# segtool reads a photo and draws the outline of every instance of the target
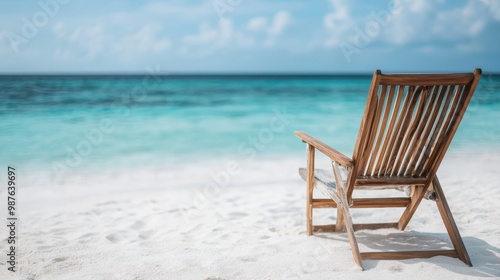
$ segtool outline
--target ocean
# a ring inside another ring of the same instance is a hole
[[[3,167],[14,164],[25,179],[26,187],[49,186],[71,181],[71,177],[88,178],[113,174],[109,180],[141,170],[141,176],[151,177],[147,170],[165,173],[165,180],[174,181],[182,177],[186,181],[202,174],[194,170],[211,170],[224,169],[227,162],[253,162],[245,171],[252,178],[266,176],[269,167],[280,166],[296,176],[296,159],[304,160],[305,145],[292,133],[297,130],[305,131],[351,156],[372,75],[166,75],[160,76],[134,75],[4,75],[0,77],[0,157]],[[450,149],[450,154],[497,153],[500,147],[500,76],[484,74]]]

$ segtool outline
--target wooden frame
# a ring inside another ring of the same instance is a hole
[[[441,255],[458,258],[468,265],[472,264],[450,210],[437,176],[436,172],[450,144],[481,77],[481,69],[475,69],[473,73],[459,74],[382,74],[380,70],[376,70],[373,76],[352,159],[304,132],[298,131],[294,134],[307,144],[307,168],[299,170],[300,175],[307,181],[306,213],[307,235],[320,231],[347,231],[354,260],[363,269],[362,259],[392,259],[425,258]],[[361,229],[396,228],[404,231],[423,198],[436,200],[437,206],[453,245],[453,250],[412,251],[392,252],[360,252],[354,232]],[[405,207],[399,221],[391,223],[363,224],[354,224],[350,214],[350,208],[384,208],[387,207]],[[357,189],[369,189],[392,188],[401,190],[406,187],[410,196],[393,198],[353,198],[353,192]],[[337,224],[318,226],[312,224],[313,208],[337,208]],[[332,159],[332,172],[314,169],[315,149]],[[321,188],[330,199],[314,199],[313,192],[315,187]],[[345,182],[341,176],[340,166],[348,170]]]

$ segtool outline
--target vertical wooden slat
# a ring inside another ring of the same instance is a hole
[[[373,110],[374,99],[376,103],[376,97],[380,81],[381,71],[377,69],[374,73],[368,96],[367,104],[366,104],[360,127],[354,148],[353,157],[353,162],[358,162],[366,144],[366,127],[367,123],[371,124],[371,119],[370,117]],[[349,200],[351,199],[354,188],[355,181],[360,169],[361,168],[359,164],[355,164],[348,175],[346,185],[346,195]]]
[[[433,137],[434,141],[433,149],[428,161],[423,167],[422,173],[429,174],[428,169],[435,165],[436,156],[437,157],[447,141],[444,137],[447,136],[448,129],[450,121],[455,117],[453,112],[456,107],[461,99],[461,95],[464,89],[464,85],[458,87],[456,91],[454,91],[451,103],[452,103],[447,109],[444,115],[444,119],[440,126],[440,129],[434,132],[435,133]]]
[[[365,131],[366,134],[362,136],[366,139],[364,148],[360,154],[359,160],[358,162],[359,170],[359,174],[361,175],[365,175],[366,173],[366,163],[370,157],[371,147],[373,140],[374,135],[373,134],[373,125],[377,126],[378,124],[379,123],[375,123],[375,119],[379,112],[377,104],[379,100],[378,96],[376,94],[374,97],[374,101],[372,104],[370,112],[371,112],[372,119],[369,125]]]
[[[445,138],[446,136],[450,132],[450,128],[457,117],[457,115],[462,109],[464,100],[466,97],[466,92],[468,92],[468,90],[467,86],[460,86],[456,93],[455,99],[454,100],[454,104],[450,107],[449,112],[449,114],[444,126],[443,125],[443,130],[442,134]]]
[[[430,114],[434,111],[435,107],[435,102],[437,98],[439,88],[434,85],[429,92],[428,102],[425,105],[425,112],[422,116],[418,127],[415,133],[414,132],[413,140],[408,148],[408,154],[403,162],[401,167],[402,169],[401,175],[402,173],[405,177],[409,175],[408,170],[412,170],[416,164],[416,162],[420,156],[418,153],[420,145],[424,140],[423,135],[427,126],[429,122],[429,118]]]
[[[393,107],[389,127],[387,130],[386,136],[382,145],[382,149],[376,166],[377,171],[377,175],[381,176],[381,175],[385,174],[385,168],[381,168],[387,164],[384,164],[385,160],[389,157],[390,149],[388,151],[389,143],[393,136],[393,132],[395,125],[396,120],[399,114],[401,102],[404,93],[405,85],[399,85],[398,94],[397,92],[396,100]],[[394,90],[394,87],[390,88]]]
[[[435,157],[434,157],[432,165],[429,169],[428,174],[435,174],[451,142],[465,113],[465,111],[469,103],[476,88],[482,73],[481,74],[481,69],[475,69],[474,73],[474,77],[471,83],[465,87],[463,94],[464,95],[460,102],[459,106],[456,111],[455,116],[448,128],[449,133],[443,141],[442,146]]]
[[[400,155],[395,165],[394,170],[396,174],[400,175],[404,175],[405,170],[401,171],[400,169],[404,168],[408,161],[408,157],[411,157],[411,151],[414,144],[415,146],[415,137],[423,123],[422,118],[427,107],[427,103],[429,99],[430,94],[427,87],[419,87],[423,89],[422,90],[419,95],[419,100],[416,106],[416,111],[413,115],[411,123],[408,128],[401,147],[400,151]]]
[[[467,99],[467,95],[471,92],[469,86],[464,86],[461,93],[460,94],[459,98],[458,105],[453,108],[450,112],[451,114],[452,112],[452,117],[450,120],[446,129],[447,132],[451,132],[454,124],[457,120],[458,119],[461,112],[465,112],[466,107],[465,103],[465,99]]]
[[[425,155],[424,149],[428,140],[431,131],[434,126],[437,114],[438,114],[447,91],[450,86],[444,86],[436,93],[436,97],[434,103],[432,103],[432,111],[431,115],[427,119],[427,124],[422,135],[421,136],[420,141],[418,145],[416,154],[413,160],[408,169],[408,175],[415,176],[420,162],[425,159],[424,155]],[[437,86],[436,89],[437,92]]]
[[[362,174],[367,175],[365,176],[370,176],[369,162],[373,159],[374,155],[374,142],[379,130],[380,121],[381,115],[382,110],[383,112],[383,105],[385,101],[386,93],[387,89],[387,85],[383,85],[380,92],[380,96],[377,96],[378,101],[376,106],[375,113],[369,135],[368,143],[365,149],[363,155],[364,153],[363,159],[361,163],[363,170]]]
[[[372,150],[372,156],[370,162],[366,165],[368,165],[369,175],[372,176],[376,176],[378,171],[376,166],[379,158],[381,157],[380,151],[381,149],[381,144],[385,136],[386,132],[387,124],[394,97],[395,85],[389,87],[389,92],[386,98],[387,86],[385,89],[383,88],[380,99],[385,100],[383,103],[383,111],[382,115],[380,119],[380,124],[379,131],[377,135],[377,139]]]
[[[413,112],[417,103],[422,88],[418,86],[411,94],[411,99],[409,104],[405,111],[404,110],[403,118],[401,118],[401,122],[398,126],[400,127],[398,135],[394,143],[393,150],[391,153],[390,166],[387,170],[387,175],[393,175],[398,158],[402,156],[401,154],[401,145],[404,144],[403,140],[406,133],[409,128],[409,124],[412,118]]]
[[[389,149],[388,149],[383,162],[382,163],[382,167],[386,171],[382,175],[386,175],[390,173],[392,169],[394,158],[392,158],[397,156],[396,151],[397,153],[396,143],[400,133],[402,129],[402,124],[412,101],[414,98],[413,92],[415,91],[415,87],[409,86],[406,95],[404,99],[402,107],[399,111],[395,125],[395,128],[391,137],[391,139],[388,145]]]
[[[429,163],[433,151],[434,151],[439,130],[440,130],[446,115],[455,91],[455,86],[450,86],[445,94],[446,94],[446,98],[439,111],[439,117],[435,122],[432,129],[431,136],[427,143],[426,147],[423,153],[423,157],[418,165],[416,169],[417,169],[416,174],[421,177],[425,168]]]

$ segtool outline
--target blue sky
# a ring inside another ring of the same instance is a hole
[[[52,72],[145,72],[148,67],[168,73],[181,72],[371,72],[377,68],[387,71],[470,71],[477,66],[488,72],[500,72],[500,1],[490,0],[448,1],[417,0],[413,1],[283,0],[266,1],[262,0],[154,1],[41,0],[37,1],[0,1],[0,73]]]

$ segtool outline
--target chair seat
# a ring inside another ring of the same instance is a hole
[[[314,184],[321,189],[326,192],[327,196],[331,192],[336,192],[336,185],[334,177],[333,172],[328,170],[322,169],[314,169],[314,177],[315,181]],[[357,189],[368,189],[372,190],[377,189],[394,189],[399,191],[404,192],[408,195],[412,194],[411,193],[411,187],[407,185],[381,185],[375,187],[371,186],[358,185],[354,187]],[[432,190],[427,190],[424,198],[428,200],[436,200],[436,193]],[[303,180],[307,181],[307,168],[299,168],[299,174]],[[347,181],[343,180],[344,184]]]
[[[328,188],[334,191],[336,190],[336,185],[334,177],[332,172],[327,170],[321,169],[315,169],[314,171],[314,175],[315,183],[318,183],[323,185],[327,188]],[[299,174],[303,180],[307,181],[307,169],[305,168],[299,168]]]

